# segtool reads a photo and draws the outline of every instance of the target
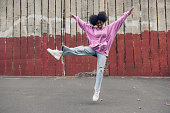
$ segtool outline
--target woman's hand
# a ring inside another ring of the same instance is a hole
[[[130,13],[132,13],[134,9],[134,7],[132,7],[130,11]]]
[[[70,14],[70,18],[74,18],[74,15]]]

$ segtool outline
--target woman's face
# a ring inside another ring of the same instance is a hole
[[[102,22],[104,21],[98,20],[96,26],[97,24],[97,26],[100,30],[102,28],[104,23]]]

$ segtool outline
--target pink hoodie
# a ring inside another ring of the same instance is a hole
[[[106,26],[101,29],[100,29],[96,27],[94,27],[81,20],[78,16],[74,16],[74,18],[81,28],[85,31],[88,38],[90,44],[89,47],[90,47],[96,51],[106,56],[108,56],[108,54],[110,50],[112,44],[115,38],[116,34],[120,28],[122,24],[122,22],[123,24],[125,20],[130,14],[129,10],[128,12],[125,12],[121,18],[114,22]]]

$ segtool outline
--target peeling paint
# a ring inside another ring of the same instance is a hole
[[[49,33],[50,35],[54,35],[55,33],[54,34],[53,30],[52,26],[56,19],[56,23],[62,23],[60,22],[64,20],[63,19],[58,17],[54,18],[49,18],[45,16],[39,15],[35,15],[33,14],[28,16],[28,19],[34,19],[35,17],[35,21],[39,21],[41,24],[41,20],[43,20],[49,24]],[[26,27],[24,23],[26,23],[27,19],[26,16],[22,16],[24,17],[20,17],[22,18],[17,20],[14,22],[14,27],[16,27],[19,23],[20,25],[20,19],[22,24],[21,24],[23,29],[22,36],[27,36],[27,31]],[[1,31],[0,33],[0,37],[12,37],[13,30],[13,26],[8,27],[5,31]],[[71,24],[75,24],[76,23],[75,20],[71,19],[71,23],[70,21],[70,18],[66,18],[65,20],[66,24],[65,32],[69,34],[70,34],[70,22]],[[136,20],[128,21],[126,19],[125,24],[128,27],[136,27],[138,29],[139,25],[137,24],[139,24],[139,20]],[[157,24],[153,22],[150,22],[150,25],[151,29],[156,31],[157,29]],[[109,20],[114,22],[115,21],[115,17],[109,16]],[[148,21],[142,21],[141,24],[144,25],[148,26]],[[81,35],[81,31],[82,31],[80,27],[78,27],[77,32],[79,32]],[[30,33],[29,32],[28,36],[33,35],[34,35],[34,32],[34,31]],[[42,33],[38,32],[40,34],[35,34],[37,36],[41,36],[41,34]],[[72,34],[73,35],[77,34],[76,33]],[[56,34],[59,35],[60,35],[60,33]],[[41,27],[37,28],[37,29],[41,29],[39,28]],[[117,17],[120,18],[120,16]],[[39,26],[41,26],[40,24]],[[123,34],[122,32],[121,34]]]

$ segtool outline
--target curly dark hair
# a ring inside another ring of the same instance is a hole
[[[95,26],[98,20],[98,16],[96,15],[91,15],[89,19],[91,25],[92,24],[94,26]]]
[[[102,12],[99,12],[98,15],[98,20],[101,20],[104,24],[106,22],[107,18],[106,14],[103,10]]]
[[[104,23],[106,22],[107,18],[106,13],[103,11],[102,11],[97,14],[99,15],[91,15],[89,19],[91,25],[92,24],[94,27],[99,19],[100,20]]]

